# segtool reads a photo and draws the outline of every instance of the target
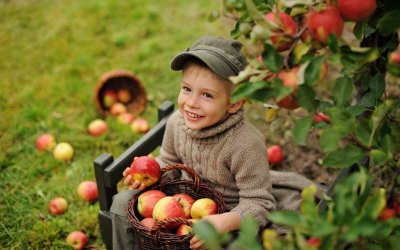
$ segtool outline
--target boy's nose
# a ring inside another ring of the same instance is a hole
[[[198,98],[194,96],[190,96],[192,97],[188,98],[187,103],[186,101],[187,105],[189,105],[191,107],[197,107],[198,105]]]

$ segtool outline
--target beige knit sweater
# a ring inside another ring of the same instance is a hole
[[[203,182],[212,186],[222,193],[228,210],[239,212],[243,216],[249,215],[254,217],[263,227],[266,223],[266,215],[275,208],[275,199],[271,193],[272,183],[268,165],[264,137],[254,126],[244,118],[243,109],[227,118],[224,122],[201,130],[192,130],[185,125],[183,116],[178,110],[169,118],[158,160],[162,166],[177,163],[182,163],[194,169],[201,177]],[[180,178],[188,178],[184,176]]]

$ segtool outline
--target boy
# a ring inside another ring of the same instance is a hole
[[[201,177],[203,182],[212,186],[222,193],[227,207],[227,213],[209,216],[205,218],[221,232],[227,232],[239,229],[240,221],[243,216],[252,216],[262,227],[267,225],[266,216],[270,211],[277,209],[295,209],[299,206],[301,188],[313,183],[300,175],[269,171],[264,136],[244,117],[243,106],[246,101],[242,100],[231,103],[230,96],[234,88],[228,77],[237,75],[247,64],[246,60],[240,51],[242,45],[238,41],[228,40],[218,37],[207,36],[197,41],[193,46],[175,57],[171,64],[172,71],[182,70],[182,77],[181,88],[178,98],[179,111],[175,113],[169,118],[159,156],[157,160],[161,166],[177,163],[182,163],[194,169]],[[113,224],[113,249],[125,249],[134,242],[133,236],[129,236],[131,229],[126,217],[127,202],[133,195],[133,191],[117,194],[111,209]],[[127,169],[124,173],[125,178],[125,184],[133,189],[143,189],[141,183],[132,181]],[[195,235],[190,242],[190,249],[200,249],[205,246]],[[274,184],[296,190],[295,194],[289,197],[283,189],[277,188],[273,194],[272,188]],[[186,176],[175,176],[175,178],[186,178]]]

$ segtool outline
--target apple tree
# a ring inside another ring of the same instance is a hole
[[[292,128],[293,140],[302,145],[307,145],[309,133],[318,129],[320,149],[324,152],[323,166],[337,168],[353,168],[352,174],[336,185],[333,197],[326,197],[328,208],[320,212],[314,201],[315,187],[309,187],[303,191],[303,201],[300,213],[281,211],[271,213],[268,218],[275,223],[286,225],[291,231],[284,237],[279,237],[276,231],[268,229],[262,233],[262,243],[258,243],[254,236],[258,231],[251,219],[243,220],[240,237],[232,244],[243,249],[269,249],[394,249],[400,237],[400,95],[398,89],[400,81],[400,53],[398,32],[400,27],[400,3],[396,0],[224,0],[222,15],[235,21],[231,36],[242,41],[249,64],[238,76],[231,79],[237,86],[232,98],[244,98],[264,103],[268,108],[266,117],[272,121],[278,109],[301,109],[305,112],[289,112],[295,121]],[[196,230],[204,234],[210,245],[215,246],[222,243],[223,237],[211,237],[209,225],[200,223]]]

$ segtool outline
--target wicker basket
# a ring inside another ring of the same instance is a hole
[[[140,194],[146,191],[154,189],[160,190],[169,196],[179,193],[185,193],[191,196],[195,199],[205,198],[209,198],[213,200],[218,204],[217,213],[223,213],[225,210],[225,204],[222,196],[218,191],[211,187],[200,182],[200,178],[192,169],[180,164],[172,165],[164,168],[163,171],[169,171],[178,169],[187,172],[192,179],[192,181],[184,180],[178,180],[163,182],[161,182],[133,196],[133,198],[129,201],[128,214],[129,220],[134,229],[135,236],[141,249],[147,250],[164,249],[184,250],[189,249],[190,244],[190,240],[193,236],[192,234],[181,236],[172,233],[162,232],[165,225],[171,222],[177,222],[190,225],[190,221],[178,218],[169,219],[157,222],[153,230],[150,230],[140,223],[142,218],[137,209],[138,198]]]
[[[103,116],[106,114],[109,108],[103,103],[105,91],[109,89],[117,91],[123,88],[129,90],[132,98],[128,103],[125,103],[128,111],[129,112],[135,115],[141,114],[145,109],[147,101],[146,92],[144,88],[138,78],[131,72],[126,70],[121,69],[117,69],[106,72],[102,75],[99,80],[97,86],[95,90],[95,100],[99,114]]]

